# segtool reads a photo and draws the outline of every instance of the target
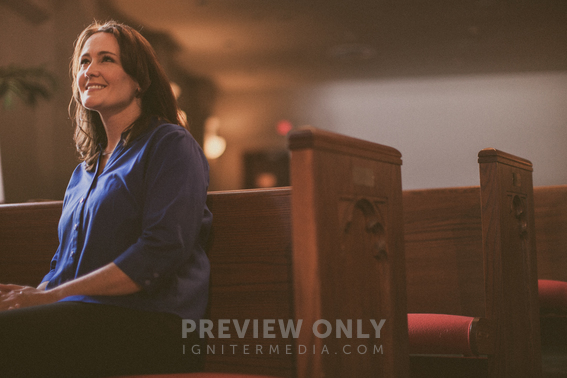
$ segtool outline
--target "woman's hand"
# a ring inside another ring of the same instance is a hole
[[[8,284],[10,285],[0,284],[0,311],[10,310],[15,309],[39,305],[52,303],[57,301],[57,299],[51,292],[26,286]]]

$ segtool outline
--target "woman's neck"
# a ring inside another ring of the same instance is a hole
[[[122,112],[118,114],[105,117],[101,116],[106,133],[107,139],[107,145],[105,151],[108,152],[112,152],[120,141],[123,132],[129,127],[140,117],[141,113],[141,109],[134,108],[132,111]]]

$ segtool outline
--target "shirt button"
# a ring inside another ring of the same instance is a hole
[[[74,230],[78,230],[79,226],[79,224],[75,224],[74,226]]]
[[[72,257],[76,256],[75,255],[75,250],[71,250],[70,255]]]
[[[81,198],[79,202],[82,203],[84,202],[84,198]]]
[[[146,286],[150,286],[151,285],[151,281],[149,280],[145,280],[145,284]]]
[[[159,273],[154,273],[153,276],[155,278],[159,278]]]

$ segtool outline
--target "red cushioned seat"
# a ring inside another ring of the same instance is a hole
[[[542,308],[567,309],[567,282],[562,281],[548,280],[543,280],[539,279],[538,282],[538,290],[540,306]]]
[[[470,317],[453,315],[412,313],[414,314],[408,314],[408,325],[409,349],[411,354],[443,354],[466,355],[474,355],[473,350],[471,346],[470,331],[474,318]]]

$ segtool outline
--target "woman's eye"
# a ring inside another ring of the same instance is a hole
[[[104,62],[114,62],[114,59],[112,57],[108,56],[104,56],[102,60]]]
[[[89,64],[89,60],[87,59],[83,59],[80,61],[80,65],[84,65]]]

